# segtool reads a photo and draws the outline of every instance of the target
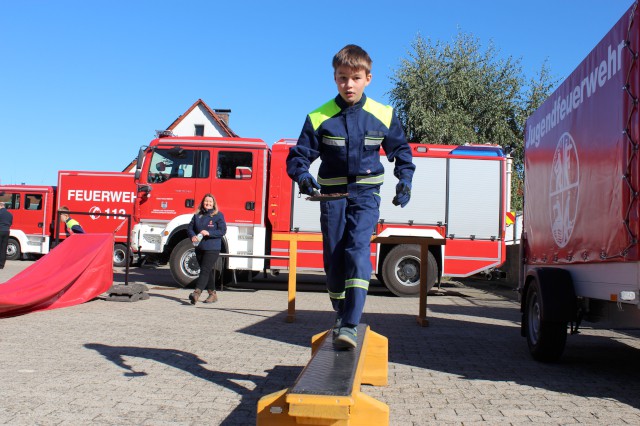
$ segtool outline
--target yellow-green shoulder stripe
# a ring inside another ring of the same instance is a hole
[[[340,111],[340,107],[336,103],[334,98],[309,114],[310,119],[314,130],[317,130],[320,125],[325,121],[333,116]]]
[[[370,98],[367,98],[363,109],[367,111],[373,115],[377,118],[389,129],[391,122],[393,113],[393,109],[391,106],[385,105],[375,101]]]

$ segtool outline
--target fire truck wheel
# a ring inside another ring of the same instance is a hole
[[[538,282],[534,280],[529,286],[527,292],[525,310],[523,317],[528,346],[532,357],[538,361],[547,362],[552,362],[558,360],[562,354],[566,343],[567,333],[567,322],[554,322],[542,320],[541,291]]]
[[[119,244],[114,244],[113,263],[114,267],[126,267],[127,250],[126,245],[117,243]]]
[[[21,249],[20,244],[17,240],[13,238],[9,238],[7,246],[7,252],[6,259],[9,260],[19,260],[21,257]]]
[[[383,262],[382,269],[382,281],[391,292],[400,297],[418,297],[420,290],[420,247],[417,245],[398,245],[389,251]],[[437,275],[437,264],[433,255],[429,252],[428,259],[428,277],[427,290],[431,289],[435,283]]]
[[[199,277],[200,268],[195,255],[195,251],[191,240],[187,238],[178,243],[174,248],[171,253],[169,261],[170,269],[173,278],[178,285],[184,288],[190,286]]]

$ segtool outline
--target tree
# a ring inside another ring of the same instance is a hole
[[[551,76],[546,62],[542,64],[539,75],[527,81],[523,73],[520,60],[512,57],[501,58],[492,42],[484,52],[479,40],[468,34],[459,33],[452,44],[437,42],[433,44],[419,35],[412,44],[412,49],[392,77],[393,87],[390,93],[390,99],[395,108],[409,140],[413,142],[444,144],[487,143],[500,145],[513,155],[512,194],[512,210],[522,210],[522,200],[524,128],[526,119],[546,98],[556,83]]]

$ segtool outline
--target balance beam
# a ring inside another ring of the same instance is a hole
[[[389,409],[387,405],[360,392],[361,383],[384,387],[388,382],[388,339],[380,334],[373,332],[367,324],[359,324],[357,329],[358,337],[358,347],[354,350],[335,350],[332,345],[332,330],[312,336],[312,357],[292,387],[264,396],[259,400],[257,410],[257,426],[294,425],[333,425],[337,426],[356,425],[389,425]]]

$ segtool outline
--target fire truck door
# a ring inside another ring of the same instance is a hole
[[[193,213],[197,207],[199,201],[196,189],[198,180],[209,180],[199,174],[200,170],[199,164],[202,162],[208,165],[208,151],[187,149],[176,147],[156,149],[153,155],[149,168],[148,181],[153,187],[149,200],[141,205],[141,213],[142,217],[168,221],[179,215]]]
[[[13,197],[15,202],[13,206],[15,210],[8,209],[12,212],[14,219],[12,228],[19,229],[28,235],[36,235],[43,236],[47,235],[49,231],[48,227],[50,223],[44,215],[52,212],[45,212],[45,194],[41,193],[24,193],[22,194],[17,194]]]
[[[246,149],[237,149],[220,149],[215,154],[215,159],[212,163],[214,176],[211,190],[217,201],[220,209],[224,214],[227,223],[243,223],[252,224],[257,222],[256,214],[260,212],[261,200],[257,199],[257,180],[262,179],[257,170],[258,159],[257,151]]]

